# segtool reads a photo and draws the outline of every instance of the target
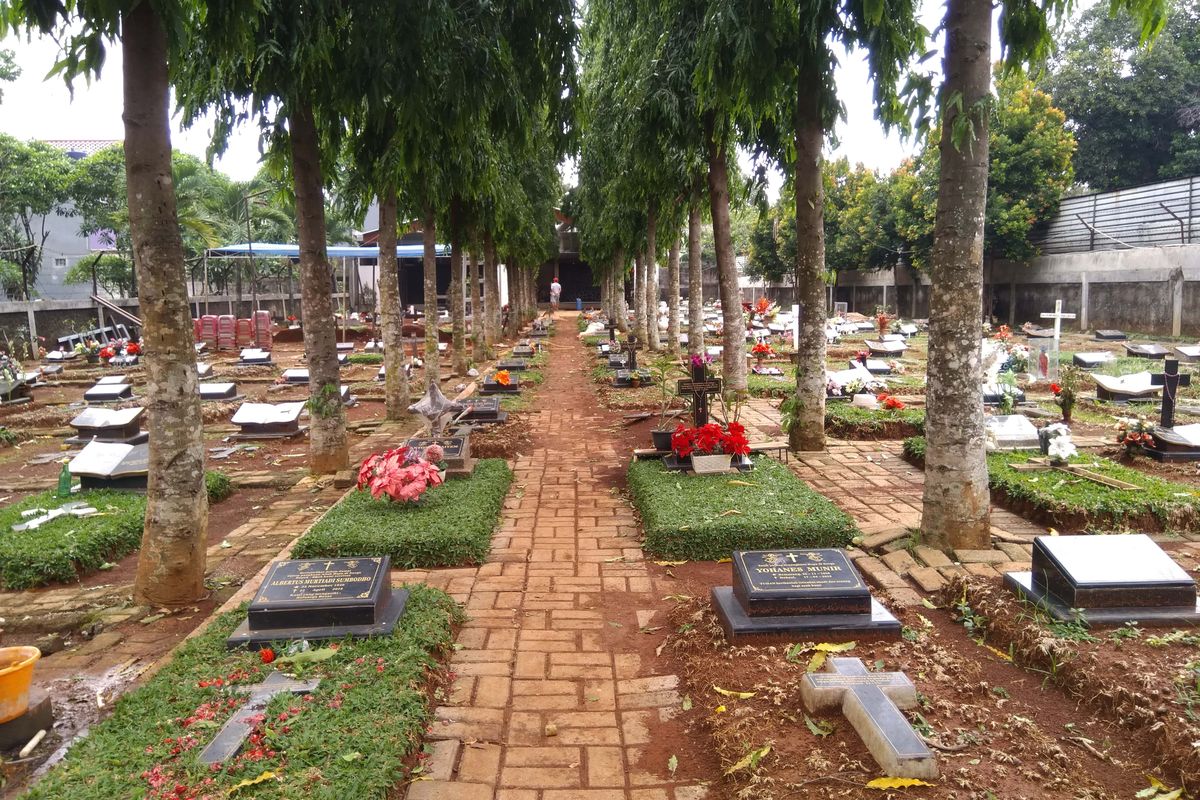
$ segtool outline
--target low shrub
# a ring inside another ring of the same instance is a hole
[[[492,537],[512,476],[506,463],[499,459],[478,460],[471,478],[449,480],[425,492],[417,505],[405,505],[373,499],[367,491],[356,491],[349,494],[314,525],[295,545],[292,558],[389,555],[396,569],[440,567],[480,563],[486,558]]]
[[[374,365],[383,363],[383,354],[379,353],[353,353],[348,356],[349,363],[356,364],[361,364]]]
[[[51,492],[42,493],[0,508],[0,582],[6,590],[21,590],[56,582],[71,582],[125,556],[139,547],[142,534],[146,500],[142,494],[114,491],[92,491],[75,494],[68,500],[60,499]],[[87,517],[62,516],[47,522],[35,529],[17,532],[12,530],[13,525],[28,521],[20,512],[30,509],[54,509],[74,500],[92,505],[101,513]]]
[[[117,700],[111,717],[93,727],[26,795],[27,800],[194,797],[365,799],[394,797],[398,785],[411,777],[405,762],[419,749],[430,716],[428,682],[452,643],[453,625],[463,620],[460,610],[446,594],[424,586],[412,586],[405,612],[392,636],[342,641],[330,659],[286,668],[322,681],[310,695],[277,694],[253,733],[262,743],[248,742],[241,754],[215,769],[198,762],[197,756],[247,697],[236,689],[261,682],[271,670],[256,652],[226,649],[225,640],[245,615],[244,609],[217,617],[201,635],[185,643],[151,680]]]
[[[907,408],[895,410],[881,408],[873,409],[853,406],[848,402],[838,402],[826,403],[825,420],[826,431],[833,436],[846,439],[894,439],[924,433],[925,413],[924,408]]]
[[[660,461],[633,461],[627,474],[632,498],[643,519],[646,551],[671,559],[712,560],[729,557],[734,550],[788,547],[845,547],[859,531],[851,518],[823,496],[812,490],[782,464],[765,456],[754,457],[755,469],[749,473],[706,476],[682,474],[666,470]]]
[[[210,470],[205,472],[205,482],[208,499],[210,504],[218,503],[233,494],[234,490],[232,482],[228,476],[221,472],[213,470]]]

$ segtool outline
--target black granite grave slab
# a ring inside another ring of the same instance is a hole
[[[148,443],[132,445],[120,443],[92,441],[67,465],[71,474],[80,478],[81,487],[84,491],[105,489],[140,491],[147,488],[149,464],[149,454]]]
[[[510,382],[507,386],[496,382],[493,377],[490,376],[484,380],[481,388],[480,393],[484,395],[511,394],[520,394],[520,381],[518,377],[514,376],[510,376]]]
[[[613,386],[616,388],[627,388],[632,386],[632,380],[633,370],[623,369],[618,369],[613,380]],[[636,372],[638,373],[640,386],[648,386],[654,383],[653,376],[650,370],[645,368],[639,368]]]
[[[304,639],[308,641],[390,634],[403,611],[408,595],[407,590],[393,590],[390,585],[390,557],[372,557],[280,561],[272,565],[250,604],[246,619],[226,641],[230,648],[245,645],[260,647],[271,642]]]
[[[608,355],[607,363],[609,368],[617,369],[624,368],[628,360],[628,355],[624,353],[613,353]]]
[[[236,400],[238,397],[236,383],[200,383],[199,388],[200,396],[202,401],[229,401]]]
[[[460,402],[468,409],[462,417],[463,422],[501,422],[507,418],[507,412],[500,410],[500,397],[494,396],[490,397],[472,397]]]
[[[817,639],[830,642],[843,641],[866,635],[895,638],[900,634],[900,622],[880,603],[872,597],[870,612],[865,614],[803,614],[767,617],[752,617],[747,614],[733,593],[732,587],[714,587],[710,592],[718,619],[728,642],[733,645],[783,643]]]
[[[18,404],[30,402],[33,398],[31,386],[28,382],[22,379],[11,380],[3,378],[0,382],[0,404]]]
[[[70,421],[70,425],[77,430],[74,436],[65,440],[66,444],[86,444],[94,439],[104,442],[128,444],[133,445],[147,441],[148,433],[141,430],[141,421],[146,409],[142,407],[117,410],[94,408],[87,408]]]
[[[1128,356],[1156,360],[1164,359],[1171,352],[1166,348],[1157,344],[1125,344],[1124,346]]]
[[[409,439],[404,443],[409,447],[422,451],[431,445],[436,444],[442,446],[446,462],[451,465],[463,462],[470,458],[468,437],[450,437],[414,438]]]
[[[1018,594],[1042,606],[1056,619],[1081,621],[1090,624],[1124,624],[1132,620],[1144,625],[1198,625],[1200,621],[1195,581],[1152,540],[1144,534],[1038,537],[1034,541],[1031,571],[1006,573],[1004,582]]]
[[[519,345],[514,347],[511,353],[512,357],[517,358],[531,358],[536,354],[532,346],[523,346]]]
[[[1128,339],[1127,334],[1119,330],[1111,329],[1103,329],[1095,331],[1095,340],[1110,340],[1115,341]]]
[[[517,371],[526,371],[529,367],[528,361],[524,359],[506,359],[499,361],[496,365],[496,369],[500,370]]]
[[[803,549],[799,550],[738,551],[733,554],[733,592],[748,616],[755,617],[806,614],[869,614],[871,609],[871,595],[861,576],[843,551],[832,549]]]

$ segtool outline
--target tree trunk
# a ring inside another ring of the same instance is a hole
[[[465,291],[465,261],[462,249],[461,216],[459,201],[456,199],[451,201],[450,211],[451,269],[448,304],[450,310],[452,326],[452,373],[457,376],[465,376],[467,369],[465,320],[466,316]]]
[[[990,541],[989,496],[982,403],[981,336],[984,218],[988,172],[988,116],[986,106],[990,76],[991,3],[981,0],[947,0],[944,79],[940,97],[943,117],[940,142],[940,176],[931,265],[931,289],[926,430],[927,444],[922,529],[928,543],[943,550],[988,548]],[[954,130],[961,114],[969,115],[974,138],[955,147]]]
[[[436,235],[436,217],[432,207],[427,207],[423,218],[423,254],[424,308],[425,364],[426,386],[439,381],[437,284]]]
[[[303,102],[292,110],[288,120],[291,138],[302,300],[305,316],[303,336],[309,373],[310,455],[310,471],[315,474],[333,473],[348,467],[348,446],[345,427],[345,413],[340,394],[340,382],[332,292],[331,268],[326,255],[326,231],[322,175],[318,138],[311,107]]]
[[[384,349],[386,419],[399,420],[404,418],[410,401],[408,377],[404,367],[406,361],[402,335],[403,314],[400,300],[396,251],[397,229],[397,196],[395,190],[386,190],[379,200],[379,286],[382,340]]]
[[[626,274],[625,255],[624,251],[619,251],[615,258],[615,295],[614,300],[619,332],[627,334],[630,330],[628,317],[629,313],[628,303],[626,295]]]
[[[499,338],[500,328],[500,312],[498,270],[495,243],[490,232],[484,233],[484,330],[486,357],[490,357],[491,348]]]
[[[691,354],[703,354],[705,350],[704,339],[703,294],[701,250],[701,219],[700,198],[698,193],[692,197],[689,209],[688,229],[689,285],[689,314],[688,349]]]
[[[149,448],[147,503],[134,587],[135,601],[144,605],[173,607],[194,602],[204,597],[208,506],[204,475],[204,442],[192,326],[184,276],[184,256],[171,169],[170,117],[165,29],[150,3],[142,3],[123,15],[123,54],[125,148],[129,222],[136,270],[141,273],[141,309],[147,383]]]
[[[647,340],[647,332],[645,295],[646,283],[645,276],[644,257],[642,253],[636,253],[634,259],[634,284],[633,288],[634,314],[634,334],[639,342],[644,345]]]
[[[645,261],[647,291],[645,300],[646,305],[647,335],[646,346],[648,350],[657,351],[660,347],[660,339],[658,323],[659,292],[658,287],[658,270],[656,261],[657,245],[657,208],[652,206],[648,214],[647,233],[647,247]]]
[[[820,83],[820,76],[815,69],[802,69],[796,104],[796,158],[794,179],[797,245],[795,272],[796,299],[801,309],[797,358],[794,422],[788,434],[789,446],[794,450],[817,451],[825,449],[824,421],[826,388],[825,289],[824,277],[825,257],[821,155],[824,131],[818,93],[806,89]]]
[[[722,307],[723,325],[723,344],[722,367],[725,388],[744,394],[747,387],[747,374],[745,356],[746,331],[730,228],[728,167],[725,146],[717,142],[713,129],[713,119],[706,119],[708,158],[708,179],[718,273],[719,294]]]
[[[472,345],[472,360],[479,361],[484,350],[484,320],[482,280],[483,276],[483,261],[479,256],[478,249],[474,247],[470,250],[469,269],[471,292],[471,323]]]
[[[672,234],[671,244],[669,252],[667,301],[668,305],[668,348],[670,353],[675,356],[679,356],[680,350],[680,240],[679,230],[675,229]]]

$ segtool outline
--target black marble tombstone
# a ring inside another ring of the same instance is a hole
[[[468,408],[461,418],[463,422],[477,424],[502,423],[506,421],[508,413],[500,409],[500,398],[495,396],[489,397],[471,397],[459,402]]]
[[[70,421],[70,425],[77,430],[74,436],[65,440],[67,444],[86,444],[94,440],[132,445],[147,442],[148,432],[141,431],[141,420],[145,412],[144,406],[117,410],[96,408],[87,408]]]
[[[416,438],[407,440],[405,444],[422,452],[429,446],[433,444],[440,445],[443,449],[444,456],[443,460],[446,467],[447,477],[467,477],[473,472],[475,461],[470,455],[469,436],[450,436],[448,437]]]
[[[1095,340],[1110,340],[1115,341],[1128,339],[1127,334],[1119,330],[1111,329],[1101,329],[1095,331]]]
[[[92,441],[68,464],[69,473],[80,478],[82,490],[110,489],[139,491],[147,488],[149,461],[148,443],[133,445],[119,443]]]
[[[509,375],[509,382],[507,385],[499,383],[495,379],[495,374],[486,376],[479,392],[484,395],[509,394],[520,394],[520,379],[514,375]]]
[[[90,403],[108,403],[119,402],[134,399],[132,385],[124,383],[98,383],[84,392],[83,399]]]
[[[200,396],[202,401],[222,401],[226,402],[238,399],[237,388],[235,383],[223,382],[215,382],[211,383],[203,383],[199,384],[199,388]]]
[[[1149,537],[1143,534],[1107,535],[1041,536],[1034,540],[1031,571],[1006,573],[1004,580],[1007,586],[1021,596],[1042,606],[1055,619],[1105,625],[1121,625],[1134,620],[1140,625],[1159,626],[1198,625],[1200,620],[1195,580]]]
[[[687,394],[692,395],[693,422],[696,427],[700,427],[708,423],[708,396],[712,394],[719,394],[721,390],[721,379],[707,377],[707,366],[702,363],[692,363],[691,368],[691,377],[687,380],[679,380],[677,384],[677,391],[680,396]]]
[[[714,608],[728,641],[733,645],[799,641],[812,636],[829,642],[864,635],[899,636],[900,624],[870,593],[860,574],[845,551],[833,549],[799,549],[793,550],[737,551],[733,553],[733,585],[711,589]]]
[[[390,558],[386,556],[374,557],[279,561],[272,565],[249,606],[247,617],[227,640],[227,646],[231,648],[245,645],[259,650],[270,643],[304,639],[312,641],[391,634],[409,598],[406,589],[392,589],[390,583]]]
[[[33,397],[30,384],[22,378],[8,379],[0,379],[0,405],[18,404],[32,401]]]
[[[1151,385],[1163,386],[1160,425],[1151,432],[1154,442],[1154,447],[1143,447],[1143,452],[1160,461],[1200,461],[1200,445],[1192,439],[1182,435],[1183,431],[1176,431],[1174,427],[1174,417],[1179,387],[1191,386],[1191,374],[1179,374],[1179,362],[1174,359],[1166,359],[1164,373],[1151,375]]]
[[[517,371],[526,371],[529,367],[528,361],[524,359],[514,358],[510,359],[504,359],[497,362],[496,369],[500,370]]]

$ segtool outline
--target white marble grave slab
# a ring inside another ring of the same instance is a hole
[[[70,421],[70,425],[78,429],[91,429],[117,427],[123,427],[133,422],[142,416],[146,409],[140,406],[123,409],[114,409],[90,407],[85,409]]]
[[[919,330],[915,324],[909,323],[900,325],[900,333],[907,337],[910,337],[918,334]]]
[[[1176,426],[1171,430],[1186,442],[1190,446],[1200,448],[1200,422],[1186,425]]]
[[[1073,359],[1074,363],[1085,368],[1092,368],[1114,360],[1115,356],[1111,352],[1103,351],[1097,352],[1079,352],[1074,354]]]
[[[262,363],[269,363],[271,360],[271,352],[258,348],[245,348],[240,353],[240,361],[247,364]]]
[[[1093,377],[1097,385],[1114,394],[1134,396],[1149,396],[1157,394],[1161,391],[1162,386],[1154,386],[1151,382],[1151,373],[1147,371],[1116,377],[1097,374]]]
[[[197,362],[197,368],[198,378],[203,379],[212,376],[212,367],[209,363]]]
[[[901,354],[907,349],[907,345],[902,341],[866,341],[865,343],[869,351],[876,353],[891,354]]]
[[[305,406],[305,402],[292,402],[275,404],[246,402],[242,404],[232,418],[231,422],[236,425],[269,425],[284,424],[298,420]]]
[[[1182,356],[1183,360],[1191,362],[1200,361],[1200,345],[1184,345],[1175,347],[1176,352]]]
[[[1009,450],[1040,449],[1037,429],[1028,418],[1022,415],[998,415],[989,417],[986,421],[986,431],[991,434],[995,441],[999,450]]]
[[[283,375],[284,380],[288,383],[307,383],[309,380],[309,370],[306,368],[290,368],[284,370]]]
[[[132,445],[109,442],[102,442],[97,440],[88,443],[68,465],[69,471],[72,475],[83,475],[109,478],[142,474],[147,472],[148,444]]]
[[[903,333],[889,333],[881,337],[883,342],[904,342],[906,338]]]
[[[95,385],[118,385],[127,383],[127,375],[110,375],[101,377],[97,380]]]

